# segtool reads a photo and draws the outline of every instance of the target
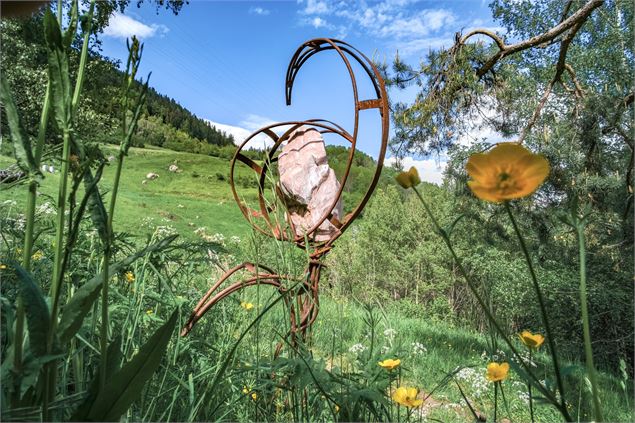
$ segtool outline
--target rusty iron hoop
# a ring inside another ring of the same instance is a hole
[[[230,184],[233,196],[243,214],[255,230],[279,240],[292,242],[302,249],[312,248],[306,272],[306,280],[296,294],[295,301],[285,296],[285,302],[290,312],[291,337],[294,342],[299,332],[304,336],[319,314],[319,281],[323,264],[321,260],[330,250],[334,242],[361,212],[372,194],[379,180],[387,147],[389,124],[388,100],[384,81],[376,67],[364,54],[346,42],[325,38],[318,38],[306,42],[297,49],[288,66],[285,82],[286,104],[290,106],[294,82],[300,69],[309,58],[322,51],[334,50],[344,62],[351,80],[355,107],[354,126],[352,134],[337,124],[323,119],[314,119],[277,123],[266,126],[253,133],[239,146],[230,163]],[[327,133],[336,134],[350,143],[348,161],[337,192],[331,205],[310,229],[302,235],[295,232],[288,209],[286,221],[292,225],[293,236],[288,236],[278,223],[273,223],[270,218],[271,210],[264,196],[267,169],[278,160],[277,152],[279,147],[288,140],[293,132],[303,125],[312,127],[322,134]],[[355,208],[340,221],[332,213],[342,196],[343,190],[350,173],[357,144],[359,124],[359,111],[378,108],[382,123],[381,142],[375,172],[366,192]],[[265,266],[247,262],[226,271],[200,300],[180,334],[186,336],[207,311],[224,298],[244,287],[261,284],[275,287],[284,295],[287,291],[281,281],[293,279],[288,276],[279,275]],[[237,161],[247,165],[258,175],[258,201],[260,210],[253,210],[241,200],[236,189],[234,174]],[[260,134],[268,136],[273,142],[273,146],[268,149],[266,158],[261,166],[242,153],[250,141]],[[370,79],[375,93],[375,98],[359,100],[357,80],[347,55],[359,64]],[[327,241],[316,241],[312,237],[326,219],[337,229]],[[213,295],[228,279],[242,271],[249,273],[248,278],[232,284]],[[254,223],[253,217],[265,219],[267,230]],[[273,128],[290,127],[279,137]]]

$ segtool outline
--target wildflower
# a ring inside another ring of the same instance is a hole
[[[427,348],[422,344],[418,342],[414,342],[410,345],[412,345],[414,354],[422,354],[427,352]]]
[[[385,369],[389,370],[393,370],[394,369],[400,365],[400,359],[386,359],[386,360],[379,362],[378,361],[378,365]]]
[[[127,282],[131,283],[135,281],[135,277],[133,273],[134,272],[129,271],[125,273],[125,277]]]
[[[254,306],[253,304],[249,302],[244,302],[244,301],[240,303],[240,306],[244,309],[248,311],[249,310],[251,310]]]
[[[412,387],[398,387],[395,391],[392,396],[393,401],[401,405],[412,408],[415,407],[419,407],[423,403],[423,399],[416,399],[419,392],[418,388]]]
[[[256,392],[252,392],[254,393],[251,393],[251,397],[253,401],[256,401],[258,396],[257,397],[257,393]]]
[[[5,264],[0,264],[0,270],[4,270],[7,269],[7,265]]]
[[[399,185],[404,188],[411,188],[416,186],[422,182],[418,174],[417,170],[413,165],[408,172],[402,172],[398,175],[395,178]]]
[[[152,309],[148,309],[146,312],[147,315],[149,316],[153,314],[153,310]]]
[[[396,330],[391,328],[385,329],[383,333],[385,337],[392,339],[394,338],[396,334]]]
[[[500,363],[492,362],[487,365],[487,369],[486,376],[489,381],[494,382],[499,382],[505,380],[508,376],[509,368],[509,364],[506,362]]]
[[[41,260],[44,256],[44,254],[39,250],[32,254],[32,260],[37,261]]]
[[[549,164],[543,156],[532,153],[519,144],[513,143],[501,143],[487,153],[478,153],[471,155],[467,162],[466,169],[471,179],[468,184],[474,195],[483,200],[497,203],[507,200],[526,197],[531,194],[543,183],[549,172]]]
[[[544,341],[544,337],[539,333],[533,334],[528,330],[524,330],[519,335],[520,339],[524,345],[531,349],[538,349],[542,345]]]
[[[335,404],[335,411],[337,414],[340,410],[340,409],[339,405]]]
[[[248,390],[247,386],[243,386],[242,393],[246,395],[249,394],[249,388]]]
[[[366,350],[367,349],[363,344],[359,343],[353,345],[349,348],[349,352],[354,353],[360,353]]]

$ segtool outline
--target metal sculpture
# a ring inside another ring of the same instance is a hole
[[[252,263],[244,263],[224,273],[199,301],[181,332],[181,336],[186,336],[201,317],[223,298],[245,287],[257,285],[271,285],[280,291],[290,311],[290,335],[293,341],[299,333],[304,336],[317,317],[319,310],[319,284],[321,271],[324,266],[322,260],[332,247],[334,242],[361,212],[372,194],[380,176],[387,145],[389,122],[388,100],[383,79],[374,64],[362,53],[346,42],[325,38],[319,38],[305,42],[295,53],[289,65],[286,76],[286,104],[290,106],[294,81],[300,69],[307,60],[319,52],[334,50],[344,62],[351,79],[354,101],[354,128],[351,134],[335,123],[326,120],[316,119],[278,123],[264,127],[252,134],[240,145],[231,161],[230,183],[233,195],[243,215],[257,231],[282,241],[294,242],[299,248],[310,251],[306,275],[293,299],[289,296],[283,282],[292,278],[275,272],[266,266]],[[331,133],[340,136],[350,144],[348,160],[338,190],[331,204],[313,226],[299,233],[294,228],[288,208],[284,211],[287,223],[292,227],[289,234],[276,219],[272,219],[276,206],[265,200],[265,186],[267,173],[278,160],[278,148],[290,138],[291,134],[303,125],[314,128],[321,134]],[[340,200],[349,175],[357,145],[359,117],[360,111],[378,108],[381,119],[381,141],[376,170],[365,194],[357,206],[341,220],[334,215],[333,211]],[[258,198],[259,210],[251,209],[238,195],[234,177],[237,162],[241,162],[253,170],[258,176]],[[242,153],[248,143],[260,134],[265,134],[274,142],[261,166]],[[349,57],[359,64],[370,79],[374,90],[375,98],[360,100],[358,94],[358,84]],[[325,240],[316,240],[315,232],[327,219],[337,229]],[[247,277],[216,292],[231,277],[246,271]],[[272,129],[289,127],[280,137]],[[264,225],[255,223],[258,218]]]

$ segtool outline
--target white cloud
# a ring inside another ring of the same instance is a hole
[[[240,145],[255,131],[263,127],[274,123],[274,121],[268,118],[253,114],[250,114],[237,125],[232,125],[215,122],[210,120],[205,120],[209,124],[213,126],[217,129],[233,136],[236,145]],[[267,135],[259,134],[251,140],[247,147],[261,149],[269,147],[273,144],[272,140]]]
[[[306,5],[302,11],[302,13],[309,15],[314,14],[327,14],[330,10],[329,6],[326,1],[311,0],[307,0]]]
[[[415,159],[412,157],[405,157],[399,161],[402,167],[406,170],[413,166],[416,168],[422,181],[430,182],[434,184],[441,185],[443,178],[443,172],[447,164],[446,160],[427,159],[419,160]],[[397,162],[395,157],[390,157],[385,160],[386,166],[394,166]]]
[[[258,15],[265,16],[270,14],[270,10],[262,8],[263,7],[252,7],[249,9],[249,13]]]
[[[429,51],[452,46],[455,41],[451,38],[444,37],[436,38],[423,38],[400,42],[394,45],[395,49],[398,50],[399,54],[403,56],[409,56],[416,55],[423,56]]]
[[[311,24],[314,28],[318,29],[318,28],[327,26],[327,22],[323,19],[319,17],[314,17],[316,18],[311,19]]]
[[[152,37],[156,35],[162,36],[169,32],[169,28],[161,24],[153,24],[147,25],[128,16],[124,15],[119,12],[115,12],[110,17],[108,26],[104,30],[104,35],[116,38],[129,38],[135,35],[140,39]]]

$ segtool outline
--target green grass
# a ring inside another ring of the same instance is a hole
[[[243,236],[250,232],[250,227],[239,210],[232,196],[228,181],[229,161],[210,156],[170,151],[172,150],[131,148],[129,154],[124,163],[113,228],[118,232],[125,232],[144,237],[156,226],[172,226],[180,235],[190,239],[195,238],[194,230],[200,227],[206,227],[209,234],[221,233],[227,236]],[[45,177],[41,184],[40,191],[43,195],[56,198],[59,173],[51,174],[45,172]],[[0,201],[8,199],[16,200],[21,207],[26,197],[25,189],[16,188],[0,192]],[[115,166],[106,166],[101,187],[102,194],[110,190]],[[6,167],[14,163],[14,158],[0,155],[0,168]],[[159,178],[142,184],[149,171],[159,174]],[[168,172],[168,167],[175,162],[179,168],[181,173]],[[115,154],[115,148],[106,148],[106,154]],[[223,182],[217,178],[216,174],[222,174],[226,178]],[[238,175],[253,176],[240,169]],[[39,199],[40,204],[46,200]]]
[[[468,367],[460,383],[474,408],[492,420],[493,388],[483,379],[488,358],[481,357],[488,345],[485,335],[427,318],[425,310],[412,314],[412,304],[399,301],[369,304],[375,316],[373,355],[370,350],[371,330],[367,323],[368,311],[359,302],[340,293],[337,287],[328,288],[326,273],[322,281],[320,312],[302,355],[293,353],[287,344],[280,358],[274,358],[274,350],[289,327],[287,311],[281,301],[253,327],[239,345],[227,369],[222,366],[240,335],[264,307],[280,295],[269,287],[252,287],[227,298],[205,316],[187,338],[173,338],[161,367],[149,384],[142,399],[133,405],[126,418],[131,421],[185,421],[208,420],[242,421],[339,420],[352,400],[348,393],[376,389],[388,391],[371,381],[372,377],[386,378],[376,361],[386,358],[399,358],[403,361],[398,374],[402,384],[419,387],[425,395],[433,392],[421,411],[411,416],[411,421],[423,421],[424,417],[445,421],[471,421],[471,414],[454,383],[438,386],[447,374],[460,367]],[[139,242],[157,226],[171,226],[186,239],[197,239],[194,230],[205,226],[208,234],[221,233],[227,238],[236,235],[242,239],[238,246],[227,244],[233,256],[222,256],[221,262],[226,268],[243,259],[253,259],[249,251],[260,247],[260,261],[279,269],[288,269],[297,274],[302,272],[302,253],[297,249],[272,242],[252,241],[251,230],[232,198],[228,183],[217,178],[216,173],[228,175],[228,162],[217,158],[157,149],[133,149],[125,163],[115,220],[115,230],[133,233]],[[111,293],[112,332],[123,334],[123,353],[129,360],[145,339],[178,304],[182,305],[181,324],[220,271],[204,260],[179,262],[168,256],[161,262],[145,258],[130,266],[136,280],[129,284],[121,274],[114,283]],[[622,393],[617,377],[602,373],[600,379],[603,405],[607,421],[632,421],[632,389]],[[513,422],[529,420],[528,409],[522,398],[526,389],[514,371],[503,384],[509,411],[500,403],[499,418],[511,417]],[[588,407],[590,396],[579,377],[572,378],[568,397],[575,415],[579,403],[582,408],[581,419],[591,419]],[[96,357],[98,344],[93,332],[86,325],[79,348],[86,357]],[[39,245],[44,257],[35,263],[35,273],[42,276],[50,272],[50,251],[43,240]],[[10,198],[17,201],[16,211],[21,210],[26,190],[17,187],[0,192],[0,202]],[[41,185],[42,196],[55,197],[59,176],[47,174]],[[559,416],[553,408],[536,403],[537,421],[560,421]],[[322,389],[342,405],[341,414],[333,413],[324,399]],[[92,261],[82,261],[82,266],[95,269],[100,258],[87,249]],[[101,193],[110,188],[113,169],[107,168]],[[305,386],[310,407],[297,409]],[[246,311],[239,306],[241,300],[256,303],[254,310]],[[159,173],[158,180],[141,183],[149,172]],[[0,168],[12,164],[12,158],[0,155]],[[549,362],[547,355],[539,355],[536,360],[541,368]],[[170,173],[167,167],[175,162],[183,172]],[[242,392],[244,387],[258,395],[256,400]],[[395,405],[388,405],[393,419],[397,417]],[[214,386],[214,376],[221,370],[225,372]],[[326,373],[327,369],[342,380],[336,382]],[[576,372],[583,367],[576,362]]]

